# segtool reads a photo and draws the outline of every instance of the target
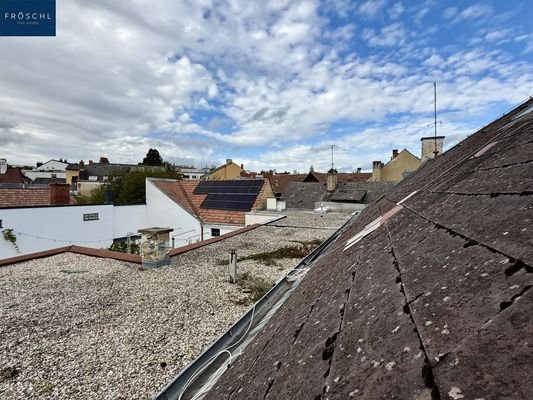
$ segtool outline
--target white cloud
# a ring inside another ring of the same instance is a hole
[[[383,27],[379,33],[376,33],[373,29],[368,29],[363,32],[363,38],[368,41],[369,46],[385,46],[389,47],[391,46],[402,45],[406,36],[404,28],[401,23],[393,23],[393,24]]]
[[[398,2],[388,9],[388,13],[391,19],[397,19],[405,10],[405,9],[401,2]]]
[[[484,4],[478,4],[465,8],[460,14],[460,19],[478,18],[486,16],[491,14],[493,12],[492,11],[491,7]]]
[[[373,158],[387,156],[391,147],[414,146],[413,132],[376,135],[387,130],[395,117],[405,114],[404,126],[423,119],[432,112],[432,80],[439,81],[439,108],[454,110],[486,111],[493,103],[522,101],[533,82],[530,65],[503,53],[465,46],[458,39],[457,46],[437,48],[429,44],[433,26],[415,31],[410,21],[376,25],[382,16],[415,15],[431,7],[429,3],[405,10],[399,1],[387,9],[386,1],[364,2],[360,11],[365,18],[373,18],[370,28],[354,18],[334,26],[328,25],[322,10],[353,18],[357,3],[279,0],[270,2],[229,0],[215,6],[212,0],[188,2],[167,0],[151,4],[149,13],[141,2],[94,0],[90,2],[74,0],[58,5],[58,36],[54,38],[15,38],[0,41],[0,134],[3,157],[29,163],[50,158],[96,159],[105,152],[112,161],[139,162],[149,147],[157,147],[165,159],[183,160],[200,165],[234,156],[257,169],[307,169],[311,163],[319,170],[328,165],[308,161],[314,147],[331,143],[339,134],[351,153],[339,152],[339,165],[346,169],[362,167]],[[480,32],[488,41],[507,28],[499,25],[497,30]],[[527,34],[513,38],[519,43],[532,43]],[[445,13],[450,18],[457,18],[459,11]],[[371,46],[370,52],[360,44],[363,39]],[[376,131],[366,128],[381,121]],[[476,10],[463,11],[470,19]]]
[[[376,17],[381,11],[384,7],[386,3],[386,0],[367,0],[367,1],[361,4],[358,8],[359,13],[367,17],[372,18]]]
[[[449,7],[445,9],[443,13],[443,17],[446,19],[449,19],[453,17],[457,14],[458,10],[456,7]]]

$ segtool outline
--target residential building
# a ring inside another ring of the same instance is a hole
[[[204,179],[209,180],[230,180],[239,178],[241,176],[241,172],[245,171],[243,165],[238,165],[231,159],[227,159],[225,164],[218,167],[213,171],[204,177]]]
[[[246,214],[251,211],[266,208],[266,198],[274,197],[268,180],[222,180],[214,182],[208,181],[181,181],[158,179],[147,179],[147,203],[157,204],[157,207],[175,210],[172,215],[179,219],[181,231],[173,232],[175,241],[199,241],[224,234],[233,231],[246,225]],[[177,204],[179,210],[175,209]],[[158,220],[152,223],[157,224]]]
[[[273,191],[276,197],[281,197],[288,184],[292,182],[317,183],[326,183],[327,179],[327,173],[316,172],[312,171],[307,174],[278,174],[272,175],[270,179]],[[358,168],[357,172],[349,173],[336,173],[337,183],[366,182],[373,174],[361,172],[361,168]]]
[[[8,165],[6,158],[0,158],[0,187],[3,187],[17,185],[24,185],[30,183],[31,180],[25,176],[20,168]]]
[[[179,167],[180,171],[182,174],[182,179],[185,180],[198,180],[202,179],[205,175],[209,174],[209,168],[197,168],[186,166],[182,166],[184,167]]]
[[[399,182],[420,167],[421,160],[405,149],[398,153],[398,150],[393,150],[391,160],[385,164],[380,161],[373,161],[373,165],[372,176],[367,180],[370,182]]]
[[[67,161],[58,160],[52,159],[44,163],[37,163],[36,167],[30,170],[23,170],[23,172],[27,177],[33,181],[37,178],[55,178],[66,179],[66,169],[69,164]]]

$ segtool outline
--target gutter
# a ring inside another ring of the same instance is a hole
[[[249,310],[231,327],[185,368],[152,399],[155,400],[194,400],[202,398],[216,382],[228,365],[228,357],[224,354],[230,354],[230,362],[234,361],[246,346],[260,331],[277,309],[281,307],[290,294],[298,285],[305,274],[306,269],[311,268],[314,261],[319,258],[325,249],[338,238],[352,221],[354,216],[347,221],[334,233],[282,278]],[[235,356],[227,350],[232,348]]]

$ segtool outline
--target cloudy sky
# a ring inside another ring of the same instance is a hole
[[[208,0],[57,0],[57,37],[0,37],[0,157],[7,157],[9,164],[28,164],[66,157],[71,162],[107,156],[111,162],[138,163],[152,146],[158,149],[165,160],[199,166],[217,164],[229,158],[251,170],[271,169],[307,172],[312,164],[317,171],[329,169],[331,161],[330,145],[335,145],[335,167],[340,170],[370,169],[372,160],[389,161],[391,150],[406,148],[419,156],[421,137],[433,134],[433,81],[437,81],[439,134],[446,135],[448,147],[533,94],[533,11],[528,1],[412,1],[378,0],[360,1]]]

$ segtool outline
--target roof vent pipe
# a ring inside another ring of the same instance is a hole
[[[229,278],[229,282],[233,284],[237,283],[237,256],[236,251],[237,250],[234,249],[230,250],[228,269]]]

